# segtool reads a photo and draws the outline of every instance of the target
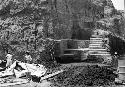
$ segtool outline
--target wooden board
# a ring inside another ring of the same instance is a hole
[[[39,81],[41,81],[54,76],[58,74],[63,72],[63,70],[58,71],[56,72],[43,77],[41,77],[41,80]]]
[[[6,83],[0,84],[0,87],[3,87],[16,85],[25,84],[29,82],[26,80],[22,80],[24,79],[20,80],[18,82],[18,80],[12,83]]]
[[[15,85],[25,84],[28,83],[28,81],[24,79],[24,80],[23,79],[17,79],[15,82],[12,83],[3,83],[3,84],[0,84],[0,87],[13,86]],[[63,70],[61,70],[51,74],[45,76],[47,76],[41,77],[41,80],[40,81],[42,81],[46,79],[54,76],[56,75],[63,72]],[[25,81],[24,81],[25,80]]]

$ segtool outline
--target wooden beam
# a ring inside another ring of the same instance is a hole
[[[43,77],[41,77],[40,81],[41,81],[54,76],[58,74],[63,72],[63,70],[58,71],[56,72]]]
[[[20,81],[22,82],[18,81],[20,82],[8,83],[6,83],[0,84],[0,87],[3,87],[16,85],[25,84],[29,82],[27,81]]]

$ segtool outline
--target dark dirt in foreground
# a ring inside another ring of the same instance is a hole
[[[111,68],[107,68],[107,66],[91,65],[81,66],[83,65],[78,66],[77,63],[74,67],[74,65],[67,64],[68,67],[66,67],[66,65],[62,67],[64,68],[65,66],[65,70],[67,70],[62,73],[52,78],[50,78],[47,80],[53,83],[53,87],[79,87],[94,86],[107,86],[105,85],[109,86],[114,85],[114,81],[116,77],[117,76],[113,73],[113,69]]]

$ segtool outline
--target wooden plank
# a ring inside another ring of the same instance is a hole
[[[58,71],[56,72],[43,77],[41,77],[41,80],[39,81],[41,81],[54,76],[58,74],[63,72],[63,70]]]
[[[6,83],[0,84],[0,87],[3,87],[16,85],[25,84],[29,82],[27,81],[22,81],[24,82],[20,82],[10,83]]]
[[[10,83],[6,83],[0,84],[0,87],[3,87],[16,85],[25,84],[29,82],[27,81],[18,81],[20,82]],[[54,76],[58,74],[63,72],[63,70],[58,71],[56,72],[43,77],[41,77],[41,80],[39,81],[41,81]]]

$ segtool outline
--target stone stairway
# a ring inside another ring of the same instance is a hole
[[[108,39],[103,37],[104,36],[96,35],[92,35],[91,39],[90,37],[89,51],[89,55],[93,55],[97,56],[95,55],[100,56],[108,56],[106,57],[110,56],[112,55],[108,52],[108,51],[105,46],[105,39]]]

